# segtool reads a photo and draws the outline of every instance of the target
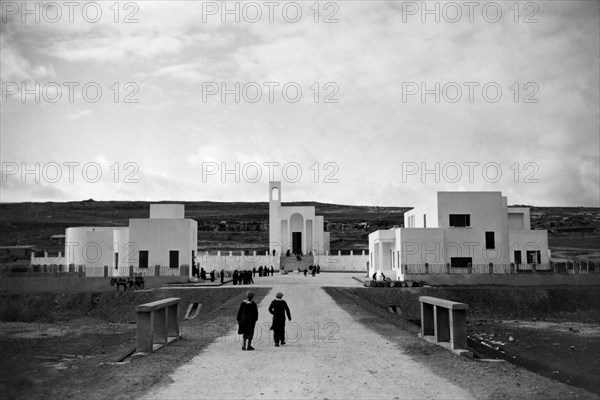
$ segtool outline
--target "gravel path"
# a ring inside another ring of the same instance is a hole
[[[321,285],[337,286],[336,279],[343,279],[345,287],[350,283],[346,273],[323,281],[322,276],[315,277],[292,274],[261,280],[265,284],[272,283],[273,289],[259,305],[258,333],[253,342],[256,351],[241,351],[241,337],[233,330],[210,345],[189,363],[176,370],[169,385],[155,388],[143,398],[150,399],[234,399],[238,398],[257,399],[294,399],[303,398],[326,399],[364,399],[368,398],[389,399],[467,399],[472,397],[469,393],[433,373],[406,355],[401,347],[367,328],[339,307],[322,289]],[[292,322],[287,325],[288,342],[285,346],[275,347],[269,329],[271,317],[267,309],[277,291],[282,291],[291,310]]]

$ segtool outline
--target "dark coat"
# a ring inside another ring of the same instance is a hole
[[[239,325],[238,334],[246,334],[250,335],[254,333],[255,325],[258,318],[258,309],[256,303],[253,301],[244,300],[241,304],[237,316],[237,321]]]
[[[287,304],[284,300],[280,299],[276,299],[272,301],[269,307],[269,311],[273,316],[273,321],[272,328],[275,329],[278,327],[285,327],[285,318],[287,313],[288,320],[291,320],[291,316],[289,308]]]

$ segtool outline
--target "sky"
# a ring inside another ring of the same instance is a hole
[[[338,1],[254,2],[145,1],[119,2],[15,2],[2,0],[0,33],[2,93],[0,127],[0,154],[2,165],[1,202],[102,200],[185,201],[268,201],[268,180],[282,181],[282,201],[306,201],[377,206],[415,206],[441,191],[502,191],[510,203],[543,206],[600,206],[600,1],[470,2]]]

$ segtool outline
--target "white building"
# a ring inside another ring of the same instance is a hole
[[[108,266],[113,271],[110,276],[125,275],[128,270],[119,268],[133,266],[137,272],[141,272],[157,265],[178,268],[182,265],[192,266],[196,255],[197,243],[197,221],[190,219],[184,218],[184,204],[150,204],[150,217],[143,219],[129,219],[129,227],[75,227],[66,229],[65,240],[65,255],[67,264],[84,265],[88,268]]]
[[[284,254],[288,249],[293,254],[300,252],[305,255],[309,254],[316,255],[325,254],[325,250],[329,250],[329,232],[324,232],[324,221],[323,216],[315,215],[315,206],[281,206],[281,181],[269,182],[269,248],[272,255],[274,250],[278,256]]]
[[[403,280],[400,265],[415,264],[444,265],[449,264],[451,269],[477,265],[500,264],[545,264],[549,262],[547,230],[530,230],[530,208],[508,208],[506,198],[499,192],[437,192],[437,202],[412,209],[404,214],[404,227],[377,231],[369,234],[369,250],[370,256],[369,275],[380,271],[387,276]]]

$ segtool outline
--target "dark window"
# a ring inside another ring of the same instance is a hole
[[[538,249],[533,251],[528,251],[526,252],[527,260],[527,264],[540,264],[541,262],[541,253]]]
[[[495,249],[495,236],[494,232],[485,232],[485,242],[486,249]]]
[[[140,250],[139,253],[139,268],[148,268],[148,251],[142,250]]]
[[[463,268],[468,267],[471,263],[472,265],[472,258],[470,257],[451,257],[451,267],[454,268]]]
[[[518,251],[514,251],[514,260],[516,265],[520,265],[522,262],[522,257],[521,252],[519,249]]]
[[[450,214],[449,217],[449,226],[454,227],[470,227],[470,215],[468,214]]]
[[[171,250],[170,252],[169,250],[169,267],[172,268],[178,268],[179,266],[179,251],[175,250]]]

